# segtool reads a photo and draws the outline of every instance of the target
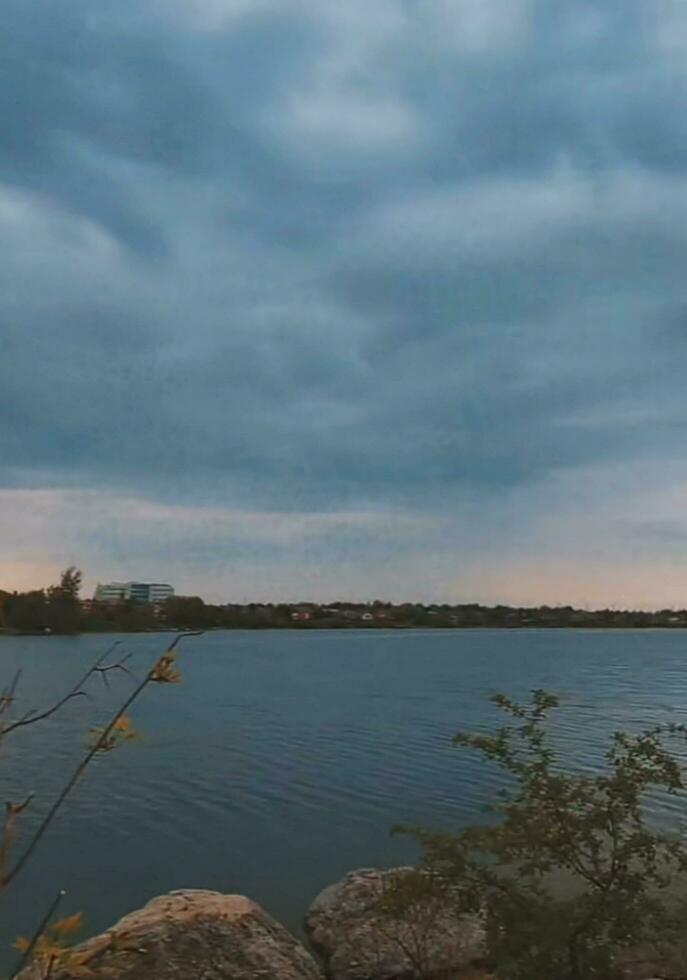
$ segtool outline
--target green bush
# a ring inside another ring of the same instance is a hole
[[[437,881],[460,911],[481,911],[485,916],[489,968],[505,980],[572,980],[620,977],[630,961],[644,957],[651,964],[680,959],[684,908],[681,897],[687,865],[687,850],[679,838],[654,829],[646,820],[646,796],[655,791],[684,794],[684,769],[667,746],[674,740],[685,741],[685,725],[660,726],[635,736],[617,732],[610,740],[603,770],[597,774],[571,773],[564,768],[547,734],[545,723],[548,713],[559,705],[555,696],[537,689],[528,705],[521,705],[500,694],[493,699],[509,720],[493,734],[456,735],[455,744],[476,751],[506,774],[506,785],[492,809],[495,821],[451,834],[401,827],[420,841],[423,852],[419,870],[423,881]]]

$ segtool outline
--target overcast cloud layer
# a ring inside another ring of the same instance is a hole
[[[41,584],[69,560],[81,563],[90,579],[149,576],[216,599],[373,597],[687,605],[687,400],[687,4],[680,0],[121,0],[5,0],[0,7],[0,251],[0,588]]]

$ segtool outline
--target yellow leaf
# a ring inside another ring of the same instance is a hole
[[[62,936],[76,932],[83,927],[83,914],[79,912],[57,921],[52,925],[51,930],[55,936],[61,935]]]
[[[151,674],[151,681],[158,683],[176,683],[180,681],[181,677],[175,666],[175,654],[168,650],[159,660],[155,666]]]
[[[44,934],[38,940],[35,946],[35,957],[38,959],[46,959],[57,958],[64,952],[64,948],[59,940],[51,938]]]
[[[30,946],[30,940],[23,936],[19,936],[13,944],[13,948],[14,948],[23,953],[27,952]]]

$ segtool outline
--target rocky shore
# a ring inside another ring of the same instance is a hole
[[[379,901],[389,883],[409,869],[381,870],[365,869],[349,873],[341,881],[322,890],[307,910],[304,924],[311,951],[256,904],[246,897],[199,890],[179,890],[153,899],[145,907],[124,917],[106,932],[68,950],[48,964],[38,959],[20,974],[18,980],[87,980],[298,980],[427,980],[433,978],[464,980],[489,977],[483,966],[486,932],[479,916],[459,916],[451,908],[450,903],[396,918],[380,915]],[[634,970],[627,977],[646,979],[652,972]]]

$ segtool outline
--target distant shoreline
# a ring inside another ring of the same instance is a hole
[[[591,610],[565,605],[512,606],[503,604],[416,602],[391,602],[378,599],[363,601],[338,600],[325,603],[305,600],[289,602],[208,603],[201,596],[175,595],[170,585],[163,587],[173,592],[162,601],[151,601],[151,588],[162,590],[163,586],[146,585],[148,592],[125,597],[80,599],[81,572],[72,566],[64,571],[59,585],[24,593],[0,592],[0,630],[11,635],[59,635],[127,633],[203,630],[354,630],[563,629],[687,629],[687,608],[653,610],[607,608]]]
[[[434,626],[425,625],[409,626],[367,626],[361,625],[343,626],[299,625],[209,627],[203,630],[204,634],[244,632],[244,633],[269,632],[351,633],[356,632],[374,633],[413,632],[487,632],[491,631],[528,632],[639,632],[672,632],[687,631],[687,624],[664,625],[618,625],[614,624],[600,625],[569,625],[537,624],[524,626],[510,625],[468,625]],[[188,631],[165,627],[157,629],[139,629],[83,630],[69,633],[54,631],[13,631],[0,629],[0,638],[40,638],[127,635],[177,635]]]

